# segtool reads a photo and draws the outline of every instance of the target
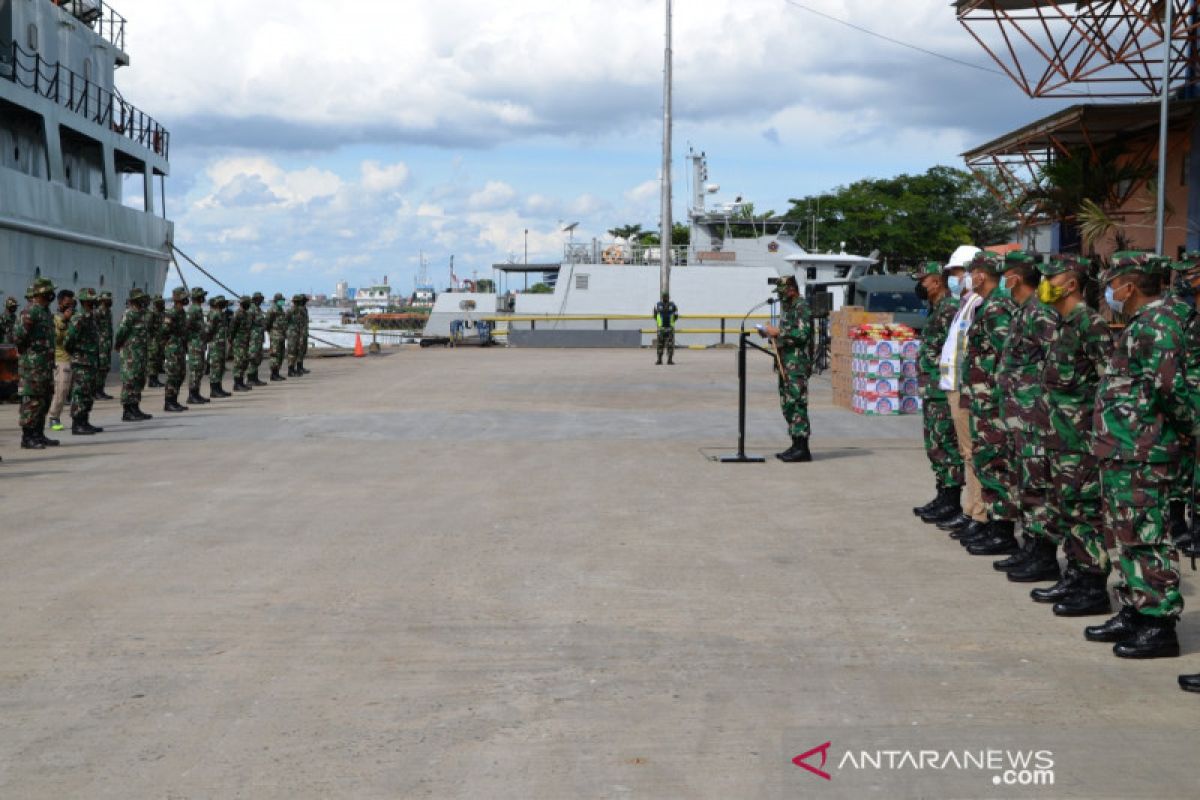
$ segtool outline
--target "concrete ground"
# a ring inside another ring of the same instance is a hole
[[[101,403],[93,419],[109,431],[44,452],[19,451],[15,406],[0,407],[0,609],[0,798],[344,798],[1181,797],[1195,794],[1194,741],[1200,699],[1175,688],[1178,671],[1200,671],[1200,626],[1190,611],[1181,627],[1185,658],[1144,663],[1124,662],[1079,635],[1084,621],[1062,620],[908,511],[932,493],[916,418],[863,418],[831,407],[827,380],[813,381],[814,464],[721,465],[706,458],[732,451],[737,424],[734,353],[681,351],[678,366],[656,368],[648,351],[458,350],[403,350],[374,358],[313,360],[311,376],[142,424],[121,424],[116,403]],[[785,442],[768,361],[751,361],[750,451],[770,455]],[[1051,754],[1054,785],[1022,790],[1003,760],[1037,749]],[[861,766],[882,751],[934,753],[873,768]],[[984,751],[986,768],[949,766]],[[162,391],[150,391],[144,408],[157,413]]]

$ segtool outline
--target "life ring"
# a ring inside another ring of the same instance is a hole
[[[618,245],[613,245],[604,249],[602,256],[605,264],[614,265],[624,263],[624,255],[622,247]]]

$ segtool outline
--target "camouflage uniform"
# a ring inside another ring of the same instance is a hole
[[[1040,301],[1035,291],[1020,305],[1012,318],[997,372],[997,384],[1000,390],[1005,429],[1008,435],[1009,457],[1012,464],[1023,526],[1027,535],[1047,537],[1057,543],[1062,541],[1061,533],[1049,531],[1049,516],[1046,503],[1049,480],[1049,467],[1042,436],[1051,428],[1046,406],[1038,402],[1043,393],[1042,378],[1047,347],[1059,326],[1059,316],[1054,309]]]
[[[1179,291],[1181,285],[1177,282],[1175,286],[1164,294],[1164,302],[1184,323],[1184,352],[1185,368],[1189,370],[1200,370],[1200,319],[1193,304],[1185,294]],[[1192,493],[1197,470],[1196,449],[1196,439],[1192,437],[1190,430],[1179,430],[1182,438],[1179,470],[1172,487],[1170,501],[1178,507],[1181,517],[1183,509],[1192,504]],[[1196,268],[1194,263],[1182,262],[1171,268],[1183,271]]]
[[[308,295],[300,294],[301,302],[298,311],[300,323],[299,338],[299,354],[297,366],[297,370],[298,374],[305,374],[309,372],[304,366],[304,362],[307,354],[309,341],[309,313],[307,307]]]
[[[185,309],[174,305],[164,312],[160,333],[164,344],[163,353],[166,381],[164,411],[174,411],[187,408],[178,404],[178,395],[187,375],[188,335],[188,315]],[[188,300],[188,292],[184,287],[178,287],[172,293],[172,302]]]
[[[921,347],[918,356],[919,379],[923,401],[924,441],[926,452],[939,488],[961,487],[964,483],[964,466],[946,394],[939,386],[940,377],[939,360],[953,321],[959,307],[959,300],[948,293],[932,309],[922,333]],[[938,271],[930,274],[941,274],[940,265],[934,265]]]
[[[301,343],[303,335],[302,331],[303,323],[300,312],[300,294],[292,297],[292,307],[286,312],[287,328],[286,345],[288,368],[288,377],[299,375],[297,367],[302,357]]]
[[[811,433],[808,405],[808,379],[812,370],[811,344],[812,340],[811,314],[808,305],[803,297],[797,297],[793,303],[785,297],[781,300],[779,323],[779,334],[775,341],[781,367],[778,378],[782,412],[787,423],[790,436],[794,439],[807,439]]]
[[[80,307],[70,321],[65,346],[71,358],[73,377],[71,392],[71,416],[74,424],[89,425],[88,416],[93,408],[96,377],[99,361],[100,338],[96,323],[95,308],[88,310],[84,303],[94,304],[98,296],[93,289],[85,288],[79,292]]]
[[[19,423],[23,432],[22,447],[29,449],[41,449],[48,441],[44,435],[45,424],[54,389],[54,363],[55,337],[53,317],[51,310],[32,301],[35,296],[54,296],[54,286],[48,279],[38,278],[27,293],[31,303],[18,316],[13,339],[19,353],[19,383],[18,392],[20,399]]]
[[[150,313],[146,307],[149,298],[141,289],[134,289],[130,296],[131,307],[126,310],[115,336],[114,344],[121,354],[121,377],[122,381],[121,402],[127,411],[140,405],[141,396],[147,380],[147,362],[149,346],[152,332],[149,326]]]
[[[249,346],[249,384],[254,385],[266,385],[259,379],[259,369],[264,357],[263,352],[267,332],[266,316],[260,307],[265,297],[260,293],[256,292],[252,298],[252,305],[250,310],[251,324],[251,334]]]
[[[147,312],[148,320],[147,324],[148,332],[147,373],[150,380],[148,385],[155,387],[161,385],[157,377],[163,372],[164,350],[163,319],[166,312],[164,299],[160,296],[153,298],[151,307]]]
[[[99,358],[96,376],[97,380],[97,387],[94,393],[95,397],[103,399],[109,399],[104,389],[105,384],[112,367],[112,355],[114,340],[114,329],[111,305],[112,301],[112,293],[108,291],[100,292],[100,301],[97,306],[95,318],[99,336]]]
[[[657,329],[656,342],[657,364],[661,365],[664,349],[668,352],[668,364],[673,364],[673,355],[675,347],[675,324],[679,318],[678,309],[675,303],[669,300],[668,296],[664,294],[663,299],[654,307],[654,313]]]
[[[251,297],[244,296],[240,298],[239,307],[235,312],[230,324],[229,335],[232,345],[234,377],[235,381],[234,386],[234,391],[245,391],[249,389],[245,384],[245,379],[250,357],[249,351],[252,332]]]
[[[189,372],[189,402],[203,402],[203,398],[198,400],[202,380],[206,370],[206,348],[208,337],[203,306],[206,294],[201,288],[192,288],[191,293],[191,304],[187,312],[187,332],[188,338],[187,365]]]
[[[1001,355],[1016,307],[1011,298],[995,290],[980,304],[968,333],[966,352],[963,361],[964,376],[960,404],[970,412],[971,432],[974,444],[973,465],[980,482],[983,500],[992,520],[1016,520],[1020,514],[1015,495],[1015,481],[1007,432],[1002,419],[1001,399],[996,379]]]
[[[0,318],[0,344],[13,344],[14,340],[14,335],[18,317],[17,313],[19,305],[16,299],[10,297],[5,302],[5,312]]]
[[[1189,386],[1183,349],[1185,320],[1160,298],[1138,309],[1119,338],[1108,371],[1100,381],[1094,414],[1093,451],[1100,463],[1105,528],[1119,550],[1117,565],[1123,580],[1117,591],[1123,604],[1148,617],[1175,619],[1183,611],[1176,552],[1165,532],[1169,501],[1185,440],[1180,431],[1192,431],[1196,420],[1196,395]],[[1105,283],[1131,271],[1123,260],[1105,279]]]
[[[209,380],[214,393],[221,394],[225,393],[221,386],[226,366],[225,363],[228,344],[228,325],[225,312],[225,299],[222,294],[209,300],[210,310],[207,316],[206,336],[209,344],[208,365]]]
[[[279,374],[286,356],[286,344],[288,336],[289,321],[288,312],[284,310],[284,296],[277,293],[273,299],[271,307],[266,315],[265,324],[270,333],[271,377],[272,381],[287,380]]]

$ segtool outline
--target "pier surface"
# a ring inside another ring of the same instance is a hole
[[[1175,688],[1176,673],[1200,671],[1200,626],[1192,609],[1182,623],[1183,659],[1127,663],[1080,636],[1085,620],[1063,620],[909,512],[932,493],[917,417],[866,419],[831,407],[828,381],[813,382],[814,465],[721,465],[706,458],[734,450],[736,427],[735,353],[682,351],[675,367],[655,367],[648,351],[407,350],[367,359],[314,359],[313,374],[177,415],[161,415],[161,390],[146,392],[150,423],[121,424],[116,402],[99,403],[92,419],[109,431],[44,452],[19,451],[15,405],[0,406],[0,609],[0,796],[18,798],[428,798],[1127,797],[1192,797],[1197,783],[1192,746],[1200,700]],[[1052,750],[1054,787],[1007,788],[1000,768],[854,768],[846,752]],[[769,456],[786,443],[768,361],[751,362],[750,451]],[[1185,593],[1194,608],[1192,574],[1185,571]]]

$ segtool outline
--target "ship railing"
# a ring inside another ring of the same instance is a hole
[[[51,0],[55,4],[88,26],[100,36],[124,52],[126,19],[102,0]]]
[[[603,263],[613,265],[660,265],[662,260],[662,247],[655,244],[644,244],[619,241],[606,243],[568,243],[564,249],[564,264]],[[688,248],[685,244],[671,247],[672,258],[671,263],[675,265],[687,265]]]
[[[115,93],[100,86],[59,63],[48,63],[39,54],[27,52],[14,41],[7,47],[8,63],[0,63],[0,76],[28,89],[140,145],[165,159],[169,158],[169,133],[162,125]]]

